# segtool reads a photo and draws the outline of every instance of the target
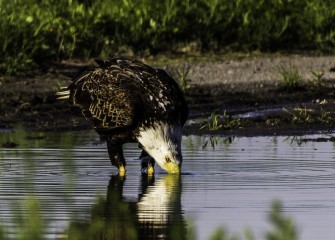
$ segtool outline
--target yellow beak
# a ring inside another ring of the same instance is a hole
[[[179,174],[181,170],[179,166],[180,165],[174,164],[176,163],[168,162],[170,163],[165,163],[165,169],[166,169],[168,173],[175,174]]]

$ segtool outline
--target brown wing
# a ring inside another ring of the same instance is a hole
[[[174,79],[163,70],[161,69],[155,69],[155,77],[159,79],[165,87],[165,88],[168,93],[170,100],[174,106],[173,108],[176,114],[180,120],[181,125],[184,125],[188,117],[189,109],[183,93],[178,84]]]
[[[98,68],[94,70],[85,72],[78,77],[70,87],[70,102],[75,106],[80,108],[85,117],[92,120],[95,128],[107,130],[132,126],[136,120],[136,111],[139,100],[135,90],[136,86],[130,78],[116,67],[108,69]]]
[[[176,121],[178,118],[180,122],[184,126],[188,115],[188,107],[182,92],[179,87],[176,81],[163,70],[159,69],[155,69],[139,61],[122,58],[113,58],[115,59],[101,60],[95,60],[102,67],[112,69],[116,67],[122,70],[124,74],[128,75],[129,78],[135,79],[143,85],[139,89],[143,89],[146,91],[141,93],[145,96],[143,100],[148,108],[154,108],[152,115],[170,121]],[[149,95],[154,96],[154,101],[148,101]],[[166,103],[164,107],[162,107],[162,103]]]

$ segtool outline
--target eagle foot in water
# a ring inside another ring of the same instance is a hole
[[[154,174],[155,170],[154,169],[155,163],[154,159],[150,156],[144,151],[143,150],[140,156],[141,164],[141,172],[144,174],[150,175],[149,176]]]
[[[126,170],[124,166],[122,165],[120,166],[119,167],[119,175],[120,177],[124,177],[126,173]]]
[[[115,145],[113,144],[109,141],[107,141],[107,145],[108,149],[109,157],[112,165],[117,167],[119,171],[119,175],[122,176],[124,176],[126,172],[126,170],[125,165],[126,167],[125,159],[123,153],[122,145]]]

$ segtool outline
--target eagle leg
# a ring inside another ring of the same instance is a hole
[[[149,175],[153,175],[154,174],[154,170],[155,162],[153,158],[144,150],[141,153],[140,157],[139,157],[141,161],[141,172]]]
[[[125,165],[126,167],[125,159],[123,153],[122,145],[118,144],[114,144],[110,141],[107,140],[107,145],[109,157],[112,165],[117,167],[119,170],[119,175],[121,176],[125,175]]]

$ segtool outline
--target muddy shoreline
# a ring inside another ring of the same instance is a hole
[[[330,115],[334,111],[335,81],[335,56],[312,56],[292,55],[290,56],[271,56],[235,58],[217,58],[212,61],[191,61],[185,60],[163,64],[156,64],[160,67],[179,69],[188,68],[186,89],[185,93],[190,109],[189,123],[184,129],[184,134],[232,136],[262,136],[285,135],[301,135],[313,133],[329,133],[334,131],[335,124],[329,121],[293,123],[287,116],[279,113],[247,118],[243,118],[239,125],[228,128],[224,127],[214,130],[203,127],[204,123],[197,123],[194,119],[202,118],[206,121],[211,112],[219,115],[226,114],[234,118],[242,114],[250,112],[255,113],[270,109],[292,109],[304,106],[316,112],[326,110]],[[47,73],[32,77],[0,77],[0,130],[10,130],[20,123],[27,131],[57,131],[91,129],[90,123],[72,111],[66,102],[57,100],[55,94],[58,88],[69,84],[71,79],[66,76],[81,68],[85,63],[70,62],[52,66]],[[278,70],[279,66],[297,69],[301,77],[299,87],[292,89],[285,88],[281,80]],[[312,78],[311,71],[323,71],[322,82],[316,83]],[[152,59],[147,61],[151,65],[156,60]]]

